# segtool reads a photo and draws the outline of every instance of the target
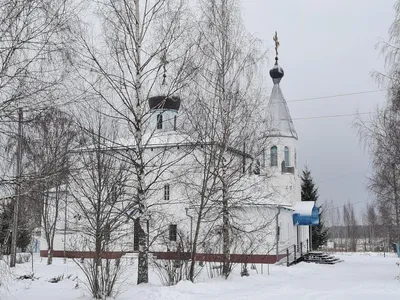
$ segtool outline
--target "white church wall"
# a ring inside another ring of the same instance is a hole
[[[154,160],[155,172],[150,176],[149,183],[158,175],[157,183],[152,186],[149,195],[148,205],[150,211],[149,230],[151,246],[150,251],[164,251],[171,250],[177,244],[169,241],[169,225],[176,224],[180,236],[187,243],[190,239],[190,229],[192,220],[192,237],[194,233],[195,223],[194,205],[198,200],[195,193],[185,193],[185,178],[199,184],[202,176],[201,166],[196,165],[193,155],[199,156],[203,152],[198,149],[194,150],[185,146],[174,146],[165,153],[162,160],[166,165],[165,169],[161,175],[157,173],[157,164],[161,160]],[[239,174],[242,179],[237,183],[241,191],[235,195],[239,202],[248,199],[249,204],[252,200],[257,204],[268,204],[272,206],[278,204],[290,204],[300,200],[299,183],[297,176],[290,174],[282,174],[279,165],[272,176],[256,175],[251,172],[245,175]],[[277,209],[273,207],[266,209],[247,209],[236,219],[237,225],[253,229],[261,224],[261,220],[269,219],[270,223],[263,229],[247,235],[243,235],[233,250],[241,252],[248,251],[261,254],[275,253],[276,233],[276,225],[274,221]],[[278,249],[283,249],[296,243],[297,228],[293,226],[292,211],[284,209],[279,216],[280,236]],[[133,219],[127,221],[125,229],[127,233],[114,246],[113,251],[133,251]],[[199,251],[221,251],[221,234],[215,229],[199,247]],[[77,211],[69,204],[68,217],[68,228],[79,230],[84,219],[77,221],[76,217]],[[146,150],[146,159],[164,154],[165,148],[155,148]],[[205,220],[200,236],[200,240],[205,237],[209,230],[217,224]],[[66,248],[72,250],[74,243],[82,237],[78,234],[68,234],[68,244]],[[56,236],[55,250],[63,250],[63,232],[58,232]],[[169,199],[164,198],[164,185],[169,183]],[[242,157],[237,156],[237,166],[241,166]],[[41,249],[45,250],[45,243],[41,243]],[[278,150],[278,162],[282,155]],[[194,218],[187,217],[186,210]],[[128,196],[126,201],[132,201]],[[134,190],[127,193],[132,195]],[[63,216],[59,222],[63,223]],[[287,143],[291,147],[295,145]],[[167,165],[173,162],[172,166]]]

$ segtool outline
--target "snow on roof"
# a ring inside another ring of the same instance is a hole
[[[312,211],[315,205],[315,201],[300,201],[302,202],[297,202],[294,207],[295,213],[302,215],[311,215],[312,213]]]
[[[142,139],[142,143],[145,148],[162,147],[166,146],[185,145],[190,145],[196,142],[188,135],[180,132],[174,131],[169,132],[157,132],[147,133],[143,134]],[[132,133],[130,137],[119,138],[116,140],[109,140],[104,143],[101,147],[106,150],[131,148],[135,147],[136,143],[135,139]],[[91,145],[75,149],[70,152],[80,152],[91,151],[97,148],[97,145]]]
[[[163,131],[159,132],[151,132],[143,134],[142,139],[142,144],[144,148],[172,147],[179,146],[208,145],[210,145],[216,142],[201,141],[197,141],[189,135],[185,133],[177,131]],[[132,132],[131,135],[128,137],[119,138],[115,140],[108,140],[100,147],[105,150],[111,150],[133,148],[136,146],[136,141]],[[71,152],[77,153],[81,152],[92,151],[97,148],[97,145],[91,145],[72,150]],[[232,147],[228,147],[228,152],[234,153],[238,155],[244,155],[248,158],[252,158],[251,154],[243,152],[239,150]]]
[[[175,131],[169,131],[167,132],[158,132],[148,133],[144,134],[142,140],[145,147],[161,146],[173,144],[193,144],[195,141],[188,135],[181,132]],[[136,142],[133,136],[128,138],[121,139],[115,144],[127,147],[135,146]]]

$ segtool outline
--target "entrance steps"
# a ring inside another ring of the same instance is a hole
[[[312,262],[320,264],[328,264],[332,265],[338,263],[343,262],[343,260],[329,254],[320,252],[313,252],[315,251],[307,253],[303,257],[303,261],[306,262]]]

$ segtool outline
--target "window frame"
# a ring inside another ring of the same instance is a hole
[[[261,167],[265,168],[266,164],[266,152],[264,147],[262,150],[262,160]]]
[[[284,149],[284,155],[285,167],[290,167],[290,150],[288,146],[285,146]]]
[[[172,241],[176,242],[177,240],[177,224],[170,224],[169,227],[169,240]]]
[[[173,127],[175,132],[177,129],[177,117],[175,114],[174,118],[174,122],[173,126],[175,127]]]
[[[270,163],[271,167],[277,167],[278,165],[278,147],[275,145],[270,148]]]
[[[156,129],[162,129],[163,127],[163,117],[162,113],[158,113],[160,114],[157,114],[157,118]]]
[[[261,166],[260,161],[261,160],[257,159],[256,158],[255,165],[253,172],[256,175],[260,175],[261,171]]]
[[[170,199],[170,184],[164,184],[164,201],[169,201]]]

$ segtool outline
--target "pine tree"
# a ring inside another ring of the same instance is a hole
[[[0,247],[2,247],[8,231],[10,230],[12,225],[13,208],[13,204],[14,203],[10,202],[2,205],[0,209]],[[24,251],[25,251],[27,247],[31,241],[31,234],[27,228],[26,220],[21,217],[18,221],[18,226],[17,247]],[[9,238],[8,243],[5,248],[5,254],[9,254],[11,243],[11,238]]]
[[[318,189],[315,184],[311,175],[311,172],[306,165],[302,175],[301,196],[301,201],[318,201]],[[321,246],[325,244],[327,240],[327,230],[324,225],[323,216],[322,205],[318,207],[319,209],[319,226],[312,226],[312,249],[317,249]]]

